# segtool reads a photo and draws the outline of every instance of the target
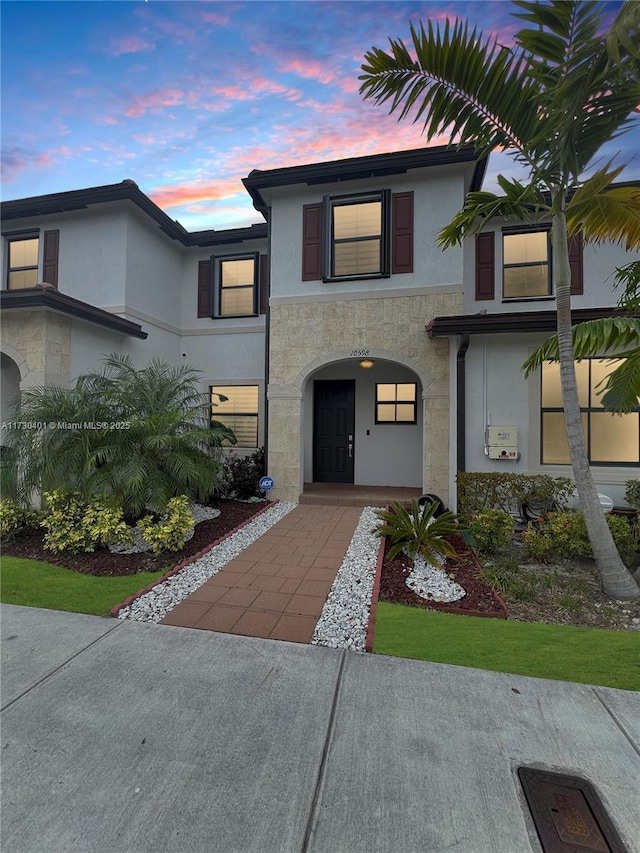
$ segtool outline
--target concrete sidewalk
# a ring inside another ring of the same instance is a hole
[[[445,853],[528,853],[541,850],[516,775],[517,766],[526,765],[584,776],[594,785],[630,853],[640,853],[640,694],[262,639],[2,605],[2,853],[159,853]]]

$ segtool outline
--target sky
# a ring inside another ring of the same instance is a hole
[[[408,39],[410,21],[465,18],[509,46],[520,23],[511,16],[512,4],[503,0],[452,1],[442,0],[315,0],[234,2],[194,0],[8,0],[2,3],[1,113],[2,125],[2,197],[6,200],[104,185],[131,179],[164,210],[189,230],[242,227],[261,220],[240,180],[254,169],[268,169],[421,147],[426,144],[419,126],[389,115],[387,108],[362,99],[358,92],[360,65],[371,46],[387,47],[389,37]],[[492,155],[484,187],[494,189],[496,172],[514,173],[505,154]],[[608,154],[621,150],[625,160],[632,158],[638,141],[628,134],[608,149]],[[636,155],[623,177],[640,179],[640,156]],[[620,4],[606,3],[611,15]]]

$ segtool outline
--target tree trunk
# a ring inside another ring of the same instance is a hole
[[[620,558],[600,504],[596,487],[592,476],[584,441],[574,362],[570,296],[570,272],[564,198],[554,198],[552,225],[552,242],[553,276],[557,308],[557,330],[562,394],[570,460],[578,494],[602,587],[606,595],[615,599],[632,599],[640,596],[640,589]]]

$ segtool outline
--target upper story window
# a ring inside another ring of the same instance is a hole
[[[325,214],[328,218],[327,229],[330,239],[327,248],[324,278],[331,279],[340,278],[371,277],[389,275],[388,257],[389,231],[387,226],[388,216],[389,193],[385,192],[361,197],[325,198]]]
[[[502,230],[503,267],[501,272],[503,285],[502,296],[504,301],[549,299],[552,295],[552,266],[550,233],[547,228],[518,227],[508,226]],[[496,299],[496,280],[501,269],[496,263],[496,231],[491,230],[477,234],[475,249],[475,301],[492,300]],[[568,246],[571,281],[571,295],[583,295],[583,241],[581,232],[569,238]]]
[[[640,460],[640,411],[620,415],[604,411],[601,400],[603,391],[598,385],[616,368],[618,361],[608,358],[593,358],[575,362],[576,375],[584,436],[590,463],[594,465],[637,465]],[[555,362],[548,362],[542,365],[541,378],[541,464],[570,464],[564,417],[559,364]]]
[[[197,300],[197,316],[212,318],[245,317],[265,313],[267,309],[269,265],[267,256],[253,252],[240,255],[215,256],[198,262]]]
[[[216,259],[216,287],[215,292],[216,302],[214,315],[218,317],[256,316],[258,312],[258,280],[257,276],[258,268],[258,256],[256,252],[249,255],[230,257],[221,257]]]
[[[5,285],[7,289],[22,289],[34,287],[39,281],[46,282],[57,287],[58,279],[59,229],[44,231],[41,237],[39,230],[31,229],[22,231],[4,232],[2,236],[5,240],[7,261]],[[43,242],[42,257],[42,270],[39,266],[41,238]]]
[[[549,234],[548,230],[517,233],[503,233],[503,298],[527,299],[551,295],[551,256]]]
[[[325,196],[322,202],[303,206],[302,281],[340,281],[388,277],[389,275],[413,272],[413,192],[393,193],[386,189],[375,192],[353,195]]]
[[[8,260],[7,285],[8,289],[21,289],[33,287],[38,283],[39,277],[38,273],[39,237],[30,236],[22,237],[7,238],[8,250]]]

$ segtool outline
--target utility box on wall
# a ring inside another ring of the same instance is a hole
[[[487,441],[489,453],[489,458],[500,460],[519,460],[517,434],[517,429],[514,427],[501,427],[489,426],[487,429]]]

